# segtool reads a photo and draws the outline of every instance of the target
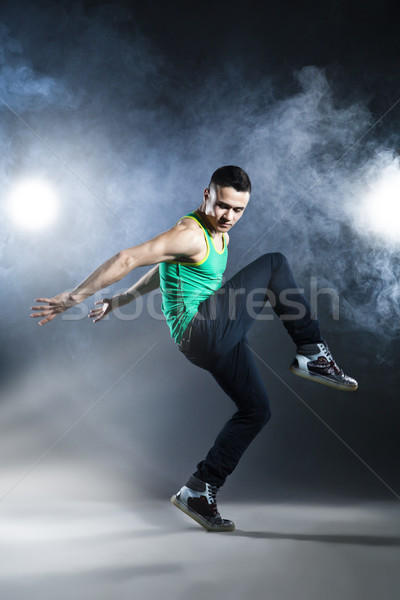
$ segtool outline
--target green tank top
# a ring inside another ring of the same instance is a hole
[[[184,217],[193,219],[199,224],[203,231],[207,246],[206,255],[202,261],[197,263],[184,262],[180,259],[164,262],[159,264],[160,282],[160,287],[162,294],[162,309],[171,332],[171,336],[178,343],[191,320],[198,311],[198,305],[221,287],[222,277],[226,267],[228,253],[225,236],[223,233],[223,248],[221,252],[217,250],[206,226],[197,213],[192,212]]]

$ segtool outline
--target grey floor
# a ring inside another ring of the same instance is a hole
[[[0,547],[0,595],[2,599],[78,600],[170,599],[211,600],[215,599],[328,600],[387,600],[400,598],[400,502],[342,506],[220,503],[221,512],[236,522],[237,530],[232,533],[215,534],[205,532],[172,505],[167,497],[165,502],[103,502],[34,498],[28,502],[10,495],[1,502]]]

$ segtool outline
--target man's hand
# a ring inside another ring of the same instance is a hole
[[[37,324],[42,325],[52,320],[60,313],[76,305],[78,303],[70,298],[70,292],[64,292],[52,298],[36,298],[35,302],[44,302],[48,303],[48,306],[44,305],[31,306],[31,310],[38,311],[29,315],[33,318],[46,317]]]
[[[114,309],[112,299],[105,298],[103,300],[95,302],[95,305],[101,305],[101,308],[92,308],[88,316],[89,318],[93,319],[94,324],[95,323],[101,320]]]

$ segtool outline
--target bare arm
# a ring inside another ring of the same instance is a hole
[[[151,269],[132,286],[122,294],[119,294],[111,298],[105,298],[102,300],[95,303],[95,305],[100,305],[100,308],[93,308],[90,312],[88,316],[93,319],[94,324],[99,321],[112,311],[131,302],[139,297],[144,295],[158,288],[160,283],[159,270],[159,265],[157,265]]]
[[[184,223],[180,224],[142,244],[121,251],[102,264],[73,290],[64,292],[52,298],[37,298],[36,301],[48,303],[48,306],[34,306],[30,308],[35,312],[30,315],[34,317],[44,317],[38,324],[42,325],[52,320],[60,313],[78,304],[98,291],[119,281],[131,271],[137,267],[153,265],[168,260],[172,260],[183,256],[190,257],[201,251],[204,243],[202,234]],[[149,283],[142,282],[141,287]]]
[[[122,295],[124,300],[124,304],[128,303],[140,296],[142,296],[154,290],[159,288],[160,282],[159,265],[157,265],[151,269],[144,275]]]

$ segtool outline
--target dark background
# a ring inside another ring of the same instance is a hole
[[[294,346],[268,309],[249,337],[270,395],[273,417],[227,483],[230,498],[287,501],[395,499],[400,490],[399,475],[399,241],[377,233],[365,220],[364,198],[376,178],[387,170],[398,171],[400,97],[398,32],[394,4],[369,0],[340,2],[66,2],[0,3],[1,231],[2,347],[1,443],[7,462],[1,494],[13,493],[41,473],[50,496],[61,484],[78,494],[128,498],[153,496],[165,498],[185,481],[234,408],[208,375],[192,366],[177,352],[161,316],[159,294],[154,299],[154,309],[145,304],[139,319],[134,305],[95,326],[85,317],[93,302],[41,328],[28,316],[34,297],[49,296],[73,287],[103,261],[122,248],[134,245],[173,225],[183,215],[197,207],[212,172],[221,164],[238,164],[247,170],[253,183],[252,200],[239,226],[232,232],[227,277],[263,252],[282,251],[288,256],[300,284],[309,296],[311,280],[338,293],[341,317],[336,318],[328,294],[319,295],[318,315],[337,362],[361,384],[356,394],[341,393],[294,378],[287,369],[293,357]],[[20,229],[7,217],[7,196],[15,181],[34,174],[46,178],[58,192],[61,213],[53,226],[38,233]],[[133,273],[112,291],[131,285],[138,275]]]

